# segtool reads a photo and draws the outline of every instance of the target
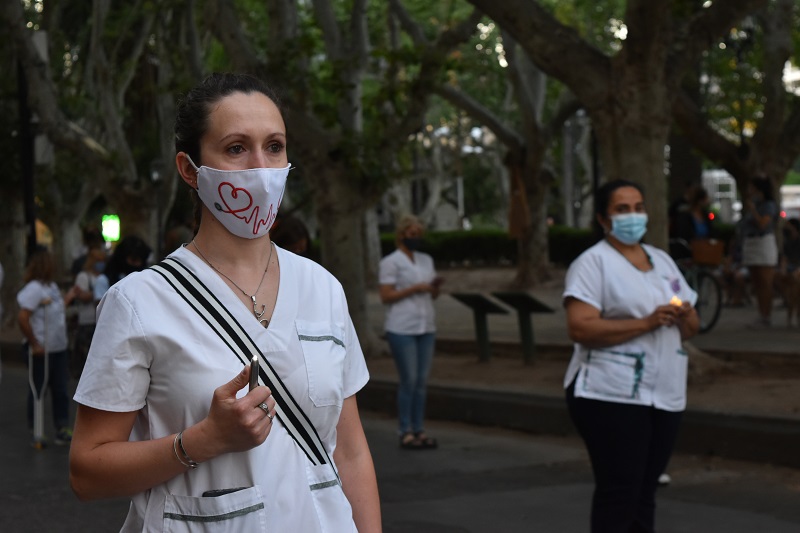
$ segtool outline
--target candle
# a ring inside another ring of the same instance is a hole
[[[682,305],[682,301],[677,295],[673,295],[669,303],[672,305],[676,306],[680,306]]]

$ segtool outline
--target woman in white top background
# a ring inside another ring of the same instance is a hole
[[[46,356],[48,364],[47,386],[51,392],[52,412],[55,432],[54,443],[58,445],[68,445],[71,439],[68,385],[69,378],[68,361],[68,341],[64,300],[55,279],[55,261],[51,252],[43,247],[32,254],[27,265],[24,276],[25,286],[17,293],[17,302],[19,306],[18,322],[26,347],[30,351],[33,377],[37,392],[43,396],[41,392],[45,376],[44,365]],[[33,392],[28,393],[28,428],[33,428],[34,419]]]
[[[86,259],[81,270],[77,275],[73,286],[65,296],[65,305],[69,306],[73,301],[77,303],[78,310],[77,323],[73,347],[70,354],[70,372],[76,379],[80,377],[96,326],[96,308],[100,298],[96,298],[96,286],[99,276],[103,274],[106,260],[106,252],[101,248],[91,248],[86,255]]]
[[[666,467],[675,442],[682,412],[685,408],[688,358],[681,341],[698,333],[698,318],[693,306],[697,297],[667,252],[640,242],[647,229],[647,218],[642,190],[632,182],[617,180],[603,185],[595,195],[596,219],[605,237],[577,258],[568,269],[563,297],[566,310],[568,333],[576,345],[564,381],[570,415],[585,443],[590,457],[595,480],[591,519],[591,532],[654,531],[655,495],[659,477]]]
[[[362,428],[355,396],[369,378],[341,285],[320,265],[274,246],[267,235],[280,203],[289,169],[286,128],[274,94],[262,81],[247,75],[214,73],[189,92],[179,103],[176,122],[176,164],[182,180],[198,193],[202,213],[195,239],[177,250],[160,266],[129,274],[108,289],[99,306],[97,329],[75,397],[79,405],[70,457],[70,481],[80,499],[129,496],[133,501],[122,531],[183,531],[380,532],[381,523],[377,484],[371,455]],[[167,264],[187,270],[194,292],[187,296],[165,272]],[[259,356],[259,385],[248,391],[250,355]],[[211,328],[215,316],[231,317],[216,322],[240,327],[245,335],[222,333]],[[241,358],[230,343],[232,338],[251,340],[253,353]],[[273,368],[284,388],[274,391],[262,384]],[[314,452],[292,427],[301,427],[311,437]],[[297,403],[291,410],[276,404],[279,396]]]
[[[433,299],[438,297],[442,278],[437,277],[432,256],[418,251],[424,232],[423,224],[414,215],[404,215],[397,221],[395,236],[397,249],[382,259],[379,268],[380,298],[386,306],[385,331],[398,372],[399,378],[397,401],[400,447],[408,449],[436,448],[438,442],[426,434],[424,428],[427,383],[433,356],[435,340],[435,318]]]

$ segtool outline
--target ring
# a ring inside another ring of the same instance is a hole
[[[269,409],[268,405],[264,402],[263,402],[258,405],[258,407],[261,409],[266,413],[268,417],[270,416]]]

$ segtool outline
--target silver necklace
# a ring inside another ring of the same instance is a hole
[[[262,318],[266,310],[266,305],[262,303],[260,313],[258,310],[258,305],[256,301],[256,295],[259,291],[263,283],[269,269],[274,248],[274,244],[270,241],[270,252],[267,264],[257,289],[254,294],[250,295],[245,291],[233,280],[228,276],[222,272],[207,259],[199,248],[193,239],[192,243],[201,257],[210,267],[229,281],[247,297],[251,300],[253,308],[253,313],[257,320],[266,327],[269,325],[269,320],[265,318]]]

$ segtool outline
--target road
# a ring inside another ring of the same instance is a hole
[[[386,533],[587,532],[592,483],[588,463],[581,443],[573,438],[532,435],[504,430],[443,422],[429,423],[429,432],[440,440],[439,450],[411,451],[398,449],[393,420],[374,413],[364,413],[364,425],[376,461]],[[800,531],[800,471],[757,464],[681,455],[674,458],[670,471],[675,481],[660,492],[657,525],[660,533],[754,532],[787,533]],[[7,533],[28,532],[53,532],[74,533],[118,531],[128,507],[126,499],[80,504],[72,494],[67,483],[68,448],[50,447],[39,452],[30,447],[24,419],[24,399],[27,388],[25,371],[21,367],[6,365],[0,387],[0,530]]]

